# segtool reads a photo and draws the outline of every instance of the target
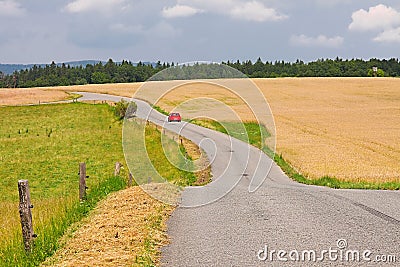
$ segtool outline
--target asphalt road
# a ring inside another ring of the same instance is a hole
[[[138,101],[138,116],[144,118],[150,114],[149,120],[170,130],[177,132],[196,143],[205,150],[212,163],[213,183],[201,188],[188,187],[183,191],[181,204],[174,212],[168,223],[168,233],[171,243],[162,249],[162,266],[400,266],[400,192],[394,191],[335,190],[329,188],[303,185],[292,181],[284,174],[276,164],[258,150],[228,136],[187,123],[165,123],[166,117],[156,112],[150,112],[150,108],[146,103]],[[118,101],[121,97],[81,93],[86,100],[111,100]]]

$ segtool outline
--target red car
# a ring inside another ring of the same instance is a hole
[[[170,113],[170,115],[168,117],[168,122],[181,122],[181,118],[180,114],[175,112],[176,113]]]

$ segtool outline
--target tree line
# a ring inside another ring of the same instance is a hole
[[[172,66],[168,63],[161,64],[160,62],[153,64],[147,64],[140,62],[136,64],[125,60],[120,63],[116,63],[110,58],[106,63],[100,62],[93,64],[88,64],[85,66],[72,66],[64,64],[58,65],[54,62],[43,67],[39,65],[35,65],[31,68],[13,72],[13,74],[7,75],[0,73],[0,88],[26,88],[33,87],[56,86],[82,85],[87,84],[120,83],[141,82],[145,81],[161,70]]]
[[[375,76],[400,77],[400,64],[399,59],[394,58],[387,60],[373,59],[367,60],[358,59],[344,60],[338,57],[335,59],[319,59],[315,61],[307,63],[300,60],[291,63],[282,61],[268,62],[263,63],[260,58],[254,63],[250,61],[242,62],[237,61],[233,63],[228,61],[226,64],[244,73],[251,78],[265,78],[288,77],[362,77]],[[374,70],[375,66],[377,68],[375,73]]]
[[[155,80],[206,78],[232,78],[241,76],[239,72],[231,71],[227,68],[218,68],[218,63],[206,67],[202,63],[178,67],[173,63],[163,63],[147,64],[140,62],[136,64],[124,60],[118,64],[111,59],[105,63],[88,64],[84,66],[76,66],[72,67],[66,64],[58,65],[53,62],[43,67],[35,65],[31,68],[14,72],[13,74],[7,75],[0,72],[0,88],[19,88],[53,86],[60,86],[93,84],[142,82],[149,79],[162,70],[171,68],[167,71],[155,76]],[[302,77],[362,77],[375,76],[400,77],[400,64],[399,59],[373,59],[367,60],[357,59],[345,60],[340,58],[332,59],[320,59],[306,63],[300,60],[293,62],[276,61],[272,62],[264,62],[260,58],[255,62],[250,61],[252,60],[221,63],[241,72],[248,77],[253,78]]]

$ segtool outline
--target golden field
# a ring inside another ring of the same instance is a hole
[[[277,130],[277,152],[282,154],[284,158],[303,174],[312,178],[318,178],[326,175],[344,180],[380,182],[391,181],[400,181],[400,79],[371,79],[359,78],[337,79],[299,79],[259,80],[255,81],[261,89],[271,105],[274,114]]]
[[[310,178],[319,178],[326,175],[343,180],[379,182],[392,181],[400,181],[400,79],[387,78],[284,78],[282,79],[254,79],[253,81],[260,89],[270,105],[276,125],[277,152],[302,174]],[[204,82],[181,85],[158,101],[157,105],[168,111],[185,101],[199,97],[207,97],[219,100],[227,104],[244,119],[252,118],[251,109],[239,98],[227,90],[217,86],[211,81],[208,85]],[[39,91],[51,100],[61,99],[60,92],[88,91],[127,96],[132,96],[142,84],[107,84],[103,85],[94,85],[32,89],[0,90],[0,105],[15,104],[15,100],[8,102],[9,94],[19,93],[18,99],[23,99],[22,103],[37,103],[39,99],[32,92]],[[170,88],[180,84],[176,82],[154,82],[152,86],[156,89],[148,94],[149,101],[158,99],[156,88]],[[204,111],[198,112],[195,103],[187,109],[191,116],[204,115]],[[240,84],[240,80],[230,80],[226,84]],[[212,107],[208,107],[214,114],[218,113]],[[140,98],[147,98],[144,94]],[[246,88],[242,88],[244,93]]]

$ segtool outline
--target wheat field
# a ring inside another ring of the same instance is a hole
[[[257,79],[251,80],[258,86],[270,105],[276,126],[277,150],[295,169],[311,180],[326,176],[334,177],[343,180],[377,182],[400,181],[400,79],[392,78],[283,78],[281,79]],[[227,104],[245,121],[252,117],[251,110],[239,97],[212,83],[207,84],[203,83],[182,85],[163,96],[156,104],[168,111],[191,98],[206,97],[216,99]],[[31,97],[33,92],[39,90],[51,100],[61,99],[59,92],[87,91],[113,94],[131,97],[142,84],[135,84],[112,84],[30,89],[18,90],[20,99],[24,99],[24,103],[30,102],[37,103],[39,99]],[[157,89],[176,86],[180,82],[154,82],[153,90],[141,96],[141,98],[157,99]],[[1,89],[0,94],[0,105],[15,104],[15,102],[7,103],[9,91]],[[187,109],[191,117],[204,115],[204,111],[197,112],[196,104]],[[226,84],[238,84],[241,80],[229,80]],[[218,112],[210,107],[214,114]],[[246,88],[240,88],[245,92]]]
[[[368,181],[375,182],[400,181],[400,80],[387,78],[379,79],[351,78],[346,79],[311,78],[305,79],[255,80],[270,103],[275,118],[277,129],[277,151],[282,154],[284,158],[303,174],[311,178],[318,178],[326,175],[344,180],[355,181]]]

